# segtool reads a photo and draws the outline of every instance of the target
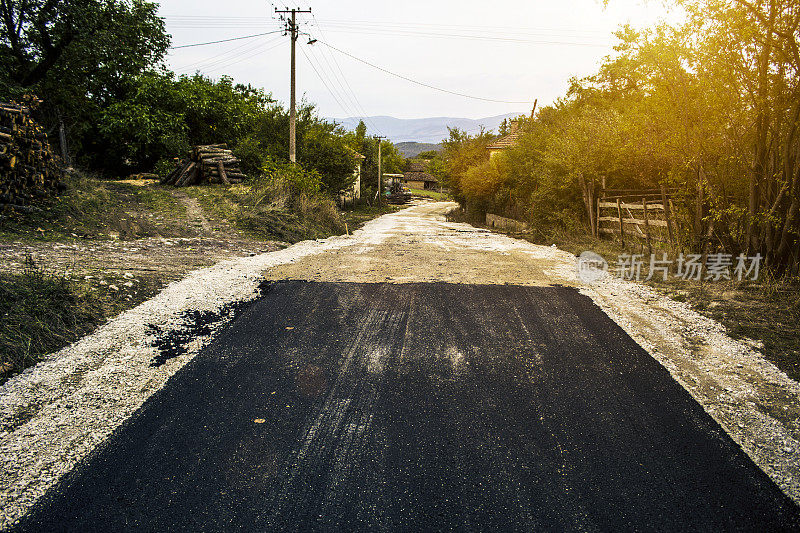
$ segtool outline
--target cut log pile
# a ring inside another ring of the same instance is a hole
[[[50,196],[58,191],[63,177],[63,170],[58,157],[52,152],[43,129],[31,116],[31,112],[42,102],[33,96],[26,96],[22,104],[0,102],[0,210],[4,213],[11,210],[30,211],[32,201]]]
[[[233,184],[245,180],[247,176],[241,171],[240,162],[224,144],[195,146],[186,158],[178,161],[175,169],[163,179],[162,183],[180,187],[184,186],[211,183]]]

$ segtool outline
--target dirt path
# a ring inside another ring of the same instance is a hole
[[[556,285],[571,287],[588,296],[662,365],[788,495],[800,503],[800,387],[746,344],[729,339],[718,324],[693,312],[687,305],[664,298],[646,287],[610,278],[590,286],[577,279],[574,255],[446,221],[443,214],[453,204],[439,203],[421,205],[376,219],[351,236],[304,242],[280,251],[232,260],[194,273],[164,290],[159,296],[126,313],[88,337],[0,387],[0,421],[5,429],[0,438],[3,473],[0,477],[0,505],[5,523],[10,523],[109,434],[203,348],[223,326],[230,315],[220,311],[231,303],[256,299],[261,280],[298,280],[322,283],[387,283],[397,284],[439,282],[475,285],[512,285],[537,288]],[[161,366],[150,365],[160,352],[153,344],[153,332],[180,334],[184,350]],[[222,315],[209,328],[197,329],[197,312]],[[477,308],[487,303],[475,301]]]
[[[203,235],[210,235],[214,231],[211,223],[196,198],[191,197],[181,191],[172,191],[172,195],[179,200],[186,210],[186,215],[191,224]]]

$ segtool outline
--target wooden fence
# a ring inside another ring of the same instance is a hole
[[[626,239],[644,241],[650,250],[654,241],[675,245],[679,230],[675,214],[675,207],[671,196],[674,191],[662,187],[658,189],[600,189],[595,207],[596,211],[590,215],[595,236],[608,235],[618,235],[624,247]],[[591,201],[590,205],[596,202]]]

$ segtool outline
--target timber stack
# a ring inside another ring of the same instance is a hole
[[[43,128],[31,117],[31,113],[42,102],[34,96],[25,96],[22,105],[14,102],[0,102],[0,212],[19,211],[25,212],[35,209],[30,205],[38,199],[43,199],[56,193],[60,188],[64,173],[58,157],[52,152]]]
[[[163,179],[162,183],[179,187],[191,185],[196,185],[210,183],[220,183],[228,185],[242,182],[247,176],[241,171],[240,162],[227,147],[227,144],[194,146],[186,158],[178,161],[175,169]]]

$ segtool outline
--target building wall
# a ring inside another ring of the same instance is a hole
[[[362,162],[358,161],[357,165],[354,171],[355,180],[353,188],[353,195],[355,200],[359,200],[361,196],[361,172]]]
[[[406,182],[405,180],[405,184],[408,188],[417,189],[424,189],[426,181],[408,180]]]

